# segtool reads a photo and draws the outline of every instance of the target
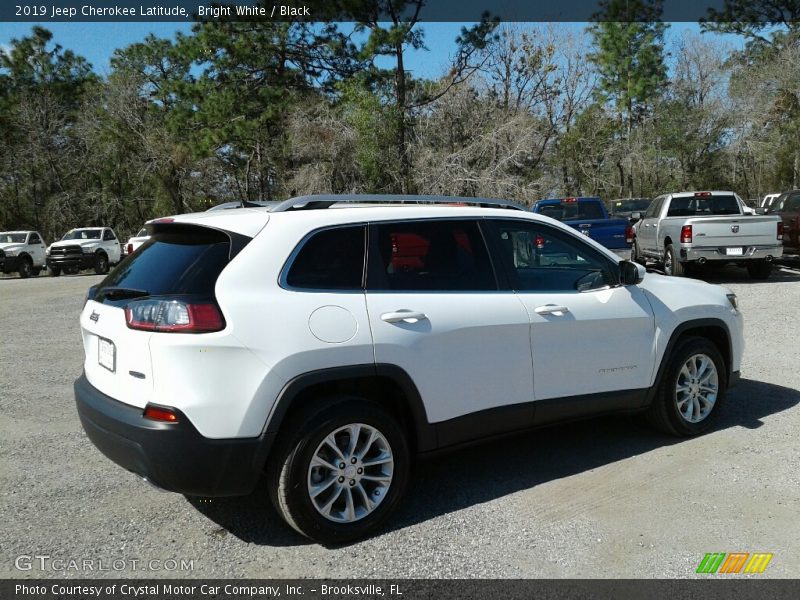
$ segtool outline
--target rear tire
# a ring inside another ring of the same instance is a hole
[[[755,260],[753,261],[748,261],[746,267],[750,278],[756,280],[767,280],[772,272],[773,266],[772,262],[768,262],[765,260]]]
[[[48,271],[49,276],[54,277],[59,277],[61,274],[61,269],[57,267],[50,267],[49,266]]]
[[[669,276],[681,277],[684,273],[684,265],[680,262],[678,254],[672,244],[668,244],[665,249],[663,262],[665,274]]]
[[[711,427],[719,414],[720,406],[723,402],[727,384],[727,378],[724,360],[715,345],[706,338],[695,336],[681,338],[669,357],[663,359],[668,361],[654,398],[645,415],[648,421],[656,428],[665,433],[680,437],[698,435]],[[694,362],[694,373],[691,366]]]
[[[19,263],[18,273],[20,278],[28,278],[32,275],[33,268],[31,259],[26,256],[20,259],[20,265]]]
[[[95,257],[95,264],[94,269],[96,274],[104,274],[108,273],[109,269],[108,257],[103,253],[98,253]]]
[[[355,397],[339,396],[325,399],[284,424],[285,435],[279,439],[267,470],[269,488],[273,504],[288,524],[304,536],[321,543],[334,544],[349,542],[368,535],[381,525],[400,501],[407,485],[410,461],[406,435],[395,419],[374,402]],[[352,446],[352,431],[356,431],[356,444]],[[335,449],[328,440],[336,443]]]

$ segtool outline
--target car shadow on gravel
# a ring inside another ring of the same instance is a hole
[[[404,502],[378,535],[419,523],[548,482],[578,474],[669,445],[680,444],[683,440],[657,433],[636,416],[626,417],[607,417],[539,429],[513,437],[487,443],[421,462],[416,466]],[[273,546],[291,546],[311,543],[285,525],[272,507],[264,482],[249,497],[216,499],[212,501],[189,500],[195,508],[226,531],[249,543]],[[800,391],[759,381],[744,379],[730,393],[723,411],[711,433],[733,427],[757,428],[762,426],[764,417],[789,409],[800,403]]]

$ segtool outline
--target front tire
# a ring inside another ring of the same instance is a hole
[[[22,257],[20,261],[18,272],[20,278],[29,278],[32,274],[33,268],[32,261],[26,257]]]
[[[96,274],[106,274],[109,270],[109,266],[108,257],[102,253],[98,253],[95,258],[95,264],[94,269]]]
[[[767,280],[772,272],[773,266],[772,262],[769,262],[765,260],[751,260],[753,261],[748,261],[746,267],[750,278],[756,280]]]
[[[48,271],[49,276],[54,277],[59,277],[61,274],[61,269],[57,267],[50,267],[49,266]]]
[[[382,524],[399,502],[407,485],[410,461],[406,435],[395,419],[374,402],[359,398],[343,396],[325,399],[320,407],[297,416],[284,429],[286,435],[277,444],[277,450],[268,468],[269,488],[273,503],[288,524],[300,533],[320,543],[333,544],[349,542],[370,534]]]
[[[717,347],[708,339],[696,336],[681,339],[670,356],[666,358],[668,362],[654,399],[646,414],[648,421],[656,428],[671,435],[682,437],[700,434],[710,428],[718,416],[727,386],[725,363]]]
[[[680,262],[678,254],[675,248],[672,244],[668,244],[665,249],[663,262],[665,274],[669,276],[681,277],[684,273],[684,265]]]

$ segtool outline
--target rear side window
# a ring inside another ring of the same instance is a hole
[[[143,291],[152,296],[171,294],[204,295],[212,296],[217,278],[229,261],[230,249],[230,238],[222,232],[201,227],[188,227],[172,232],[163,231],[154,235],[137,251],[124,260],[98,287],[97,297],[102,297],[102,289],[112,287]]]
[[[365,250],[365,226],[327,229],[314,234],[304,243],[291,265],[286,278],[286,283],[293,288],[324,290],[362,290]]]
[[[480,291],[497,289],[496,281],[483,238],[476,222],[470,221],[443,220],[437,221],[391,223],[374,225],[371,231],[371,240],[374,232],[375,240],[370,242],[372,247],[368,286],[370,290],[424,291]]]
[[[737,215],[741,214],[739,204],[734,195],[718,195],[714,196],[674,197],[671,202],[668,211],[667,217],[715,215]]]

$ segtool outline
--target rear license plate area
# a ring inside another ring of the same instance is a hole
[[[116,349],[114,343],[107,339],[98,337],[98,364],[113,373],[115,372],[116,364]]]
[[[743,254],[743,248],[741,247],[730,247],[725,249],[726,255],[731,256],[742,256]]]

